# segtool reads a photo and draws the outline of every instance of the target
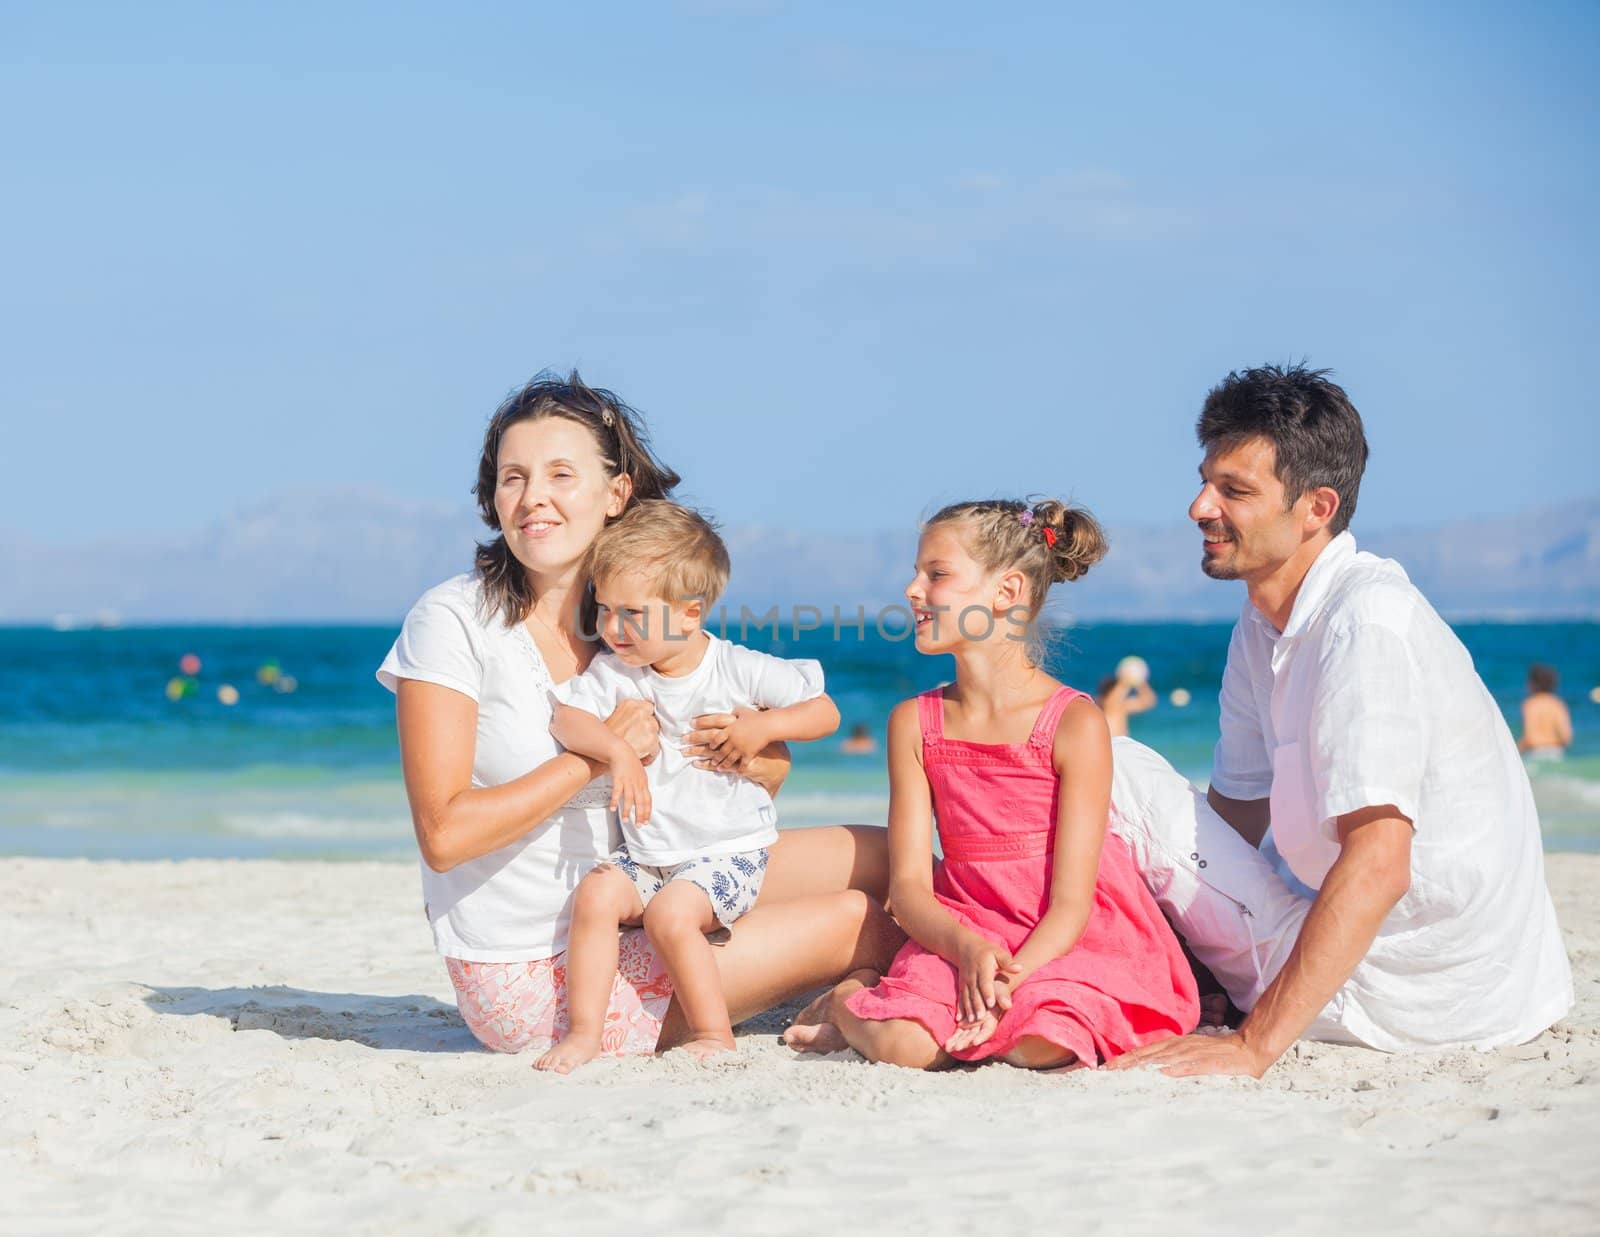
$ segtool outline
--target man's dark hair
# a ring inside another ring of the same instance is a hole
[[[1530,694],[1545,693],[1554,693],[1558,685],[1558,678],[1555,670],[1547,664],[1537,663],[1530,667],[1527,677],[1527,683]]]
[[[1328,486],[1338,492],[1340,504],[1329,529],[1334,536],[1345,530],[1355,512],[1361,479],[1369,455],[1361,418],[1342,388],[1328,379],[1329,370],[1310,370],[1299,364],[1286,367],[1266,366],[1231,373],[1207,395],[1196,428],[1199,443],[1208,453],[1231,449],[1258,437],[1272,443],[1276,452],[1275,474],[1284,485],[1286,502],[1291,506],[1310,490]]]

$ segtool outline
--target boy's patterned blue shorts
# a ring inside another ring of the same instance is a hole
[[[769,857],[767,848],[727,855],[693,858],[671,866],[653,866],[636,863],[623,845],[608,859],[631,880],[645,905],[671,881],[682,880],[694,884],[706,893],[716,918],[727,929],[752,908],[760,891]]]

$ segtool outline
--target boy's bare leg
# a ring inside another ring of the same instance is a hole
[[[816,989],[861,968],[886,969],[906,937],[879,902],[864,893],[850,890],[802,898],[769,906],[758,900],[756,908],[737,922],[730,942],[713,950],[731,1020],[736,1022]],[[680,1002],[675,999],[668,1010],[657,1049],[662,1051],[682,1045],[691,1036]]]
[[[720,926],[706,892],[687,880],[674,880],[652,898],[644,913],[645,930],[671,976],[674,994],[688,1025],[688,1039],[682,1045],[698,1058],[736,1049],[729,1012],[714,951],[705,934]]]
[[[601,1034],[618,965],[619,931],[622,925],[639,923],[644,908],[637,890],[621,869],[607,865],[586,874],[574,895],[574,908],[567,955],[569,1030],[562,1040],[535,1061],[535,1068],[564,1074],[594,1058],[600,1050]]]

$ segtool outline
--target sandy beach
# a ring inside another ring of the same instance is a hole
[[[1135,1233],[1214,1232],[1576,1233],[1600,1230],[1600,856],[1551,855],[1549,874],[1577,976],[1579,1004],[1564,1022],[1532,1044],[1487,1055],[1466,1051],[1405,1058],[1303,1043],[1259,1082],[1091,1072],[1037,1076],[999,1066],[933,1076],[866,1064],[852,1054],[797,1058],[776,1041],[786,1010],[744,1024],[739,1055],[701,1067],[683,1056],[598,1063],[567,1079],[535,1073],[529,1060],[482,1052],[460,1021],[420,912],[415,867],[402,863],[0,861],[0,901],[9,946],[0,975],[0,1230],[17,1233],[280,1231],[431,1232],[948,1232],[990,1229]]]

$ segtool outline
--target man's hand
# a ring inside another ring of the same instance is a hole
[[[1105,1069],[1120,1070],[1148,1067],[1159,1069],[1169,1076],[1223,1075],[1244,1076],[1260,1079],[1273,1062],[1263,1059],[1240,1034],[1175,1036],[1128,1052],[1108,1062]]]

